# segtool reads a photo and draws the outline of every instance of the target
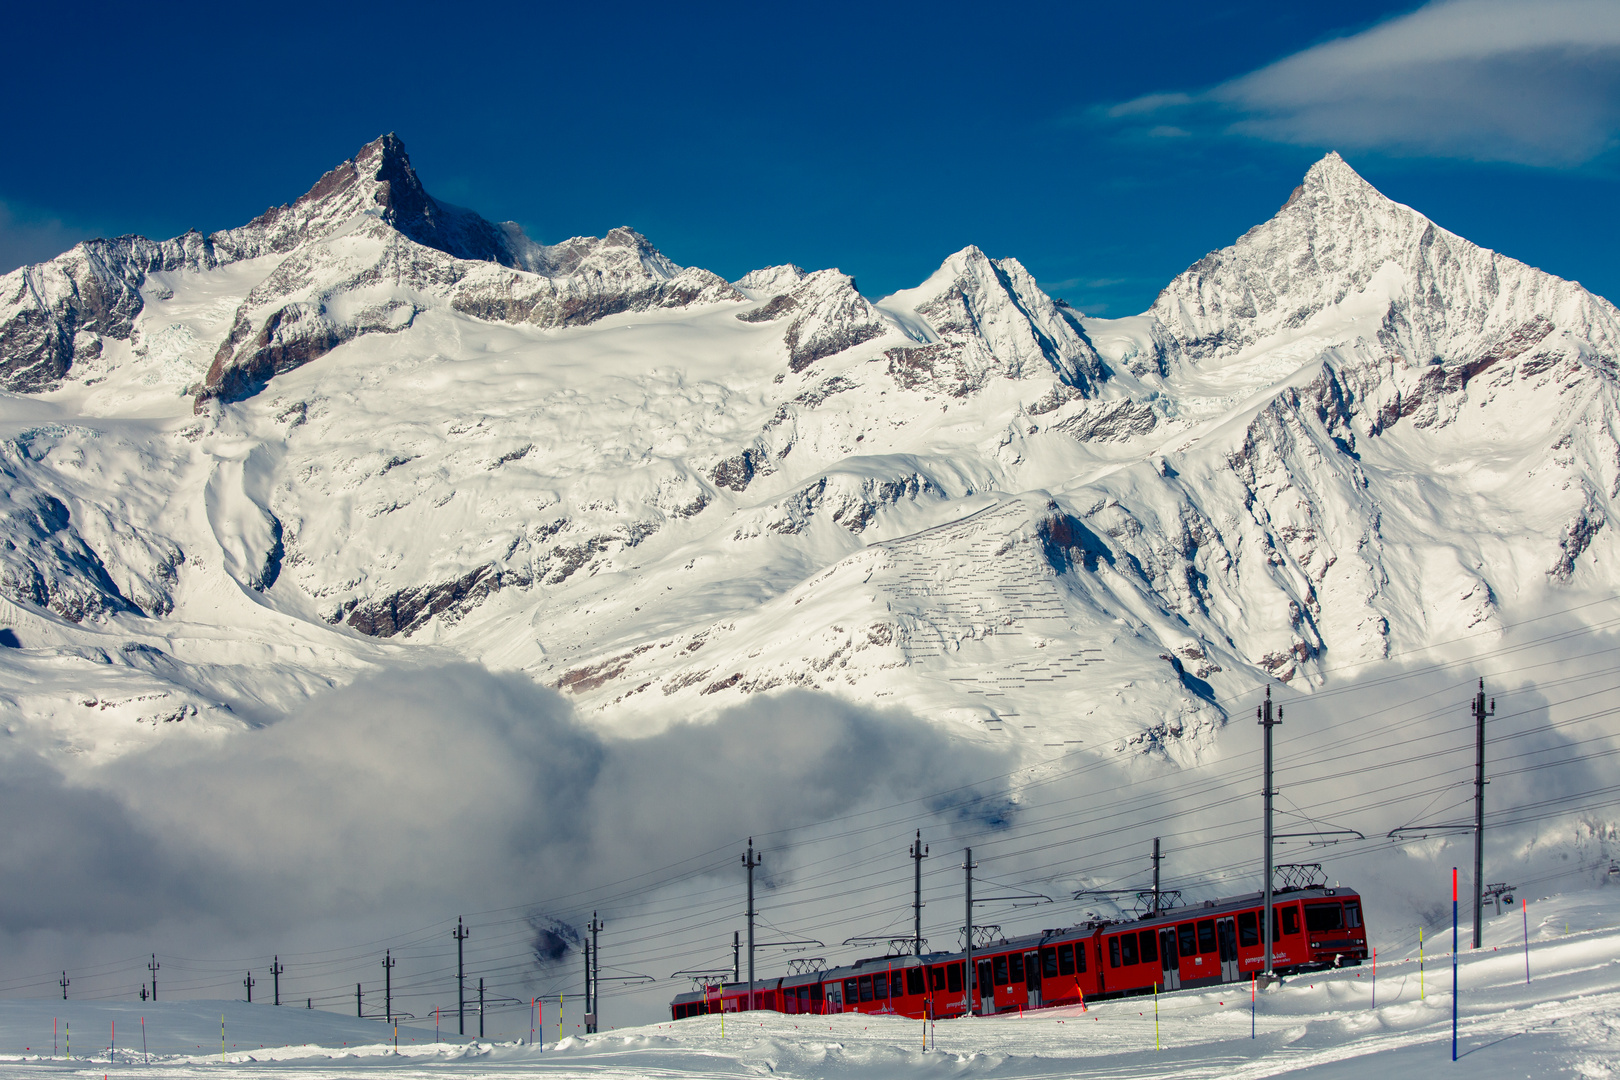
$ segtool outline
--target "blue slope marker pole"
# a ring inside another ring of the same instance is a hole
[[[1452,956],[1453,966],[1452,1048],[1452,1058],[1454,1062],[1458,1059],[1457,1042],[1458,1008],[1458,885],[1457,868],[1453,867],[1453,951]]]

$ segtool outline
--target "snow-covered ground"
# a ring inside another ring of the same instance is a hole
[[[817,1017],[746,1013],[699,1018],[528,1044],[528,1039],[432,1042],[432,1029],[401,1027],[397,1050],[384,1024],[291,1008],[201,1001],[118,1005],[49,1001],[0,1001],[0,1070],[7,1076],[108,1073],[160,1077],[361,1076],[534,1076],[607,1078],[764,1076],[877,1078],[1106,1076],[1258,1078],[1306,1072],[1315,1077],[1426,1078],[1445,1068],[1473,1078],[1611,1077],[1620,1065],[1620,888],[1533,900],[1527,981],[1523,923],[1517,911],[1490,920],[1484,950],[1461,957],[1457,1064],[1451,1063],[1452,978],[1448,948],[1430,948],[1421,975],[1414,949],[1370,967],[1298,977],[1251,997],[1247,985],[1098,1003],[1089,1009],[1065,1008],[936,1024],[865,1016]],[[54,1019],[71,1016],[80,1026],[74,1061],[47,1055]],[[146,1021],[150,1063],[137,1054],[140,1016]],[[108,1038],[116,1021],[122,1050],[110,1062]],[[226,1024],[225,1051],[220,1053],[219,1019]],[[1428,928],[1449,943],[1449,928]]]

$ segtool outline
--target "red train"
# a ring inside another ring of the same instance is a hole
[[[974,953],[979,1015],[1068,1004],[1126,995],[1244,981],[1264,967],[1264,948],[1260,926],[1263,895],[1256,894],[1164,910],[1131,922],[1093,922],[992,943]],[[961,1016],[969,1011],[964,952],[871,958],[831,970],[755,981],[752,1003],[745,983],[715,985],[676,996],[671,1005],[674,1020],[709,1013],[765,1009],[789,1014],[876,1013],[916,1018]],[[1273,968],[1281,974],[1360,964],[1368,955],[1360,896],[1352,889],[1316,887],[1285,892],[1273,902]]]

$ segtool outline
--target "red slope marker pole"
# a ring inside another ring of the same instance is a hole
[[[1377,967],[1376,948],[1374,945],[1372,958],[1373,962],[1371,1004],[1372,1009],[1376,1009],[1376,987]]]
[[[1530,958],[1528,942],[1527,900],[1523,900],[1524,940],[1526,971],[1526,980],[1528,986],[1531,981],[1530,964]]]
[[[1256,973],[1251,972],[1251,1039],[1256,1038],[1256,1011],[1257,1007],[1256,984]]]
[[[141,1025],[143,1049],[143,1057],[148,1065],[149,1063],[149,1055],[144,1028],[144,1015],[141,1019]]]
[[[1457,868],[1453,867],[1453,949],[1452,956],[1453,978],[1452,1037],[1452,1058],[1454,1062],[1458,1059],[1457,1044],[1458,1004],[1458,899]]]

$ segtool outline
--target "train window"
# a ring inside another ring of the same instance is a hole
[[[844,999],[845,1002],[852,1005],[861,1000],[858,992],[856,979],[847,979],[843,981]]]
[[[1040,950],[1041,962],[1041,972],[1043,978],[1056,978],[1059,974],[1057,951],[1054,947],[1044,947]]]
[[[1118,937],[1109,939],[1110,967],[1118,968],[1121,964],[1120,943]]]
[[[906,974],[907,985],[906,990],[907,994],[912,995],[924,994],[927,990],[925,972],[922,967],[907,969]]]
[[[1305,918],[1306,930],[1314,932],[1340,930],[1344,926],[1343,910],[1337,902],[1309,904],[1305,905]]]
[[[874,996],[875,1000],[887,1000],[889,993],[889,977],[887,972],[880,974],[874,974],[872,978],[873,982]]]
[[[959,963],[952,963],[946,969],[947,982],[946,987],[948,993],[960,993],[963,988],[963,965]]]
[[[1284,934],[1297,934],[1299,930],[1298,909],[1297,905],[1291,905],[1282,910],[1282,925]]]
[[[1086,951],[1086,946],[1084,942],[1076,943],[1076,972],[1083,973],[1087,970]]]
[[[1074,955],[1075,946],[1071,944],[1065,944],[1057,948],[1058,975],[1068,976],[1075,974]]]
[[[1009,983],[1008,968],[1008,957],[1003,955],[993,958],[993,981],[995,986],[1005,986]]]
[[[1120,938],[1122,965],[1135,965],[1138,961],[1136,934],[1123,934]]]
[[[931,992],[939,992],[944,990],[945,968],[942,964],[928,968],[928,985]]]
[[[872,977],[869,975],[859,977],[858,981],[859,987],[859,1001],[864,1002],[869,1002],[873,1000]]]
[[[1196,933],[1195,924],[1190,922],[1179,925],[1177,929],[1178,935],[1178,945],[1179,953],[1183,956],[1193,956],[1197,955]]]
[[[1253,946],[1261,944],[1258,912],[1240,912],[1237,917],[1237,924],[1240,946]]]
[[[801,986],[798,990],[797,994],[800,1013],[809,1013],[812,1011],[811,990],[810,986]]]
[[[1215,952],[1217,947],[1214,920],[1202,920],[1197,923],[1198,953],[1210,953]]]
[[[1347,928],[1359,928],[1361,925],[1361,917],[1359,904],[1352,902],[1347,902],[1344,906],[1345,914],[1345,924]]]
[[[1022,953],[1012,953],[1009,958],[1009,981],[1014,984],[1025,982],[1025,975],[1023,957]]]
[[[1141,962],[1158,962],[1157,935],[1156,930],[1144,930],[1139,933]]]
[[[900,970],[896,970],[891,973],[891,996],[896,998],[904,996],[905,992],[905,969]]]

